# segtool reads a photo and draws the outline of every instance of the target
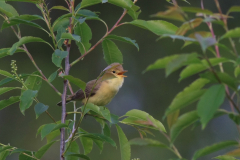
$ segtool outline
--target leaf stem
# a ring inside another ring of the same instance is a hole
[[[172,149],[174,149],[170,151],[174,151],[172,152],[176,154],[178,158],[182,159],[182,157],[178,150],[175,146],[176,145],[172,144]],[[165,133],[160,130],[159,129],[160,133],[161,133],[165,136],[167,140],[171,143],[171,140],[169,136]]]

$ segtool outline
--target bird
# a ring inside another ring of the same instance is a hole
[[[128,71],[123,69],[123,66],[119,63],[112,63],[103,70],[103,76],[101,76],[98,80],[96,79],[89,81],[86,85],[85,92],[86,96],[86,98],[82,89],[80,89],[72,95],[68,96],[67,95],[66,102],[67,103],[74,101],[80,101],[84,104],[87,103],[91,103],[98,106],[104,106],[111,102],[111,101],[118,92],[119,90],[122,86],[124,82],[124,78],[128,76],[124,75],[124,74]],[[62,102],[60,102],[56,104],[59,106],[62,106]]]

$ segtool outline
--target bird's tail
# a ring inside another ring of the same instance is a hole
[[[69,97],[66,99],[66,103],[68,103],[72,101],[72,97]],[[57,103],[58,106],[62,106],[62,101],[61,101]]]

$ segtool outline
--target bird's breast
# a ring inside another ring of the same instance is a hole
[[[117,93],[121,87],[123,83],[123,78],[115,78],[113,79],[107,80],[102,82],[101,86],[99,88],[96,92],[95,95],[89,98],[89,102],[99,106],[104,106],[109,103],[112,99]]]

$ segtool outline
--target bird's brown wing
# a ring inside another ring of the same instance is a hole
[[[96,85],[93,89],[92,91],[92,88],[94,85],[96,81],[97,80],[92,80],[88,82],[86,86],[85,93],[86,93],[86,97],[90,97],[96,94],[97,91],[100,87],[101,82],[100,84],[99,82],[101,81],[99,80]],[[71,97],[71,100],[79,100],[79,101],[85,98],[83,91],[80,89],[73,95],[69,96],[70,99]]]

